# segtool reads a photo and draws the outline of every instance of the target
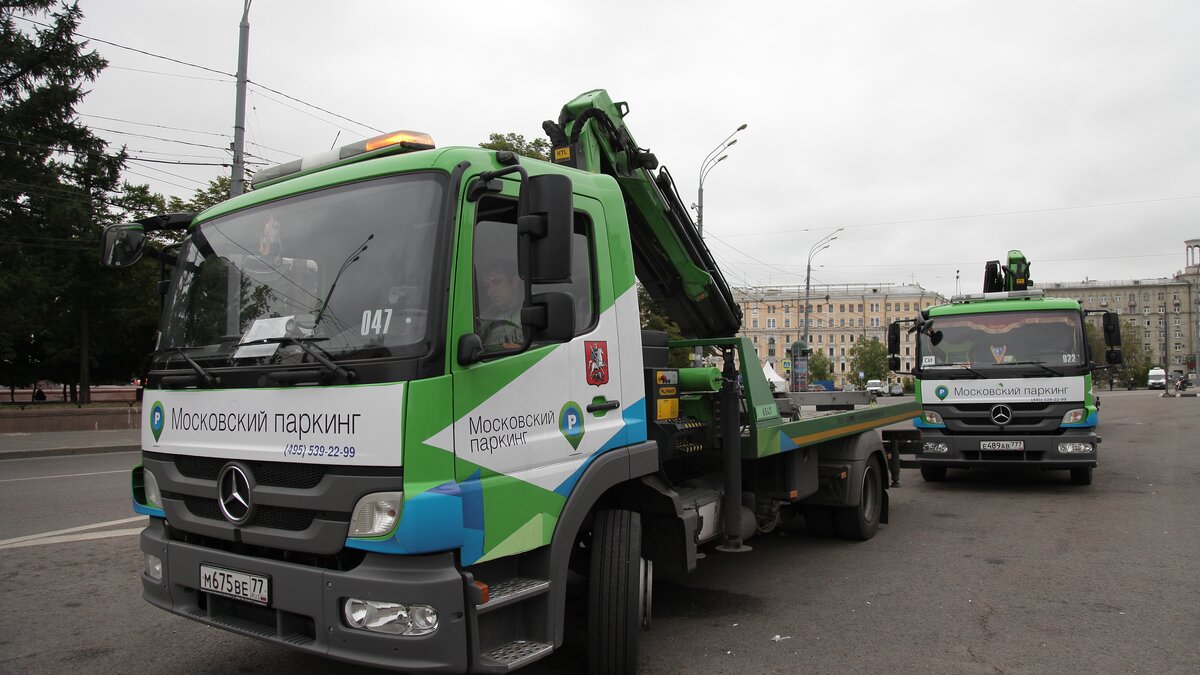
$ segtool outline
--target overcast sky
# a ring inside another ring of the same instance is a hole
[[[703,158],[742,123],[749,124],[705,181],[704,234],[731,284],[803,285],[809,247],[841,226],[837,240],[814,258],[813,283],[916,283],[949,296],[960,269],[962,292],[980,291],[983,263],[1019,248],[1033,261],[1033,278],[1040,282],[1168,277],[1186,265],[1184,240],[1200,236],[1200,4],[1192,0],[1123,2],[605,2],[404,2],[255,0],[250,13],[249,79],[353,122],[252,86],[247,119],[248,152],[276,163],[376,134],[369,128],[426,130],[440,146],[478,144],[494,131],[541,137],[541,123],[581,92],[602,87],[631,107],[626,121],[637,140],[671,169],[685,202],[693,203]],[[109,64],[81,109],[84,122],[137,157],[184,161],[228,161],[236,92],[232,78],[93,41]],[[83,35],[229,73],[236,72],[240,0],[80,0]],[[161,192],[185,197],[227,168],[131,162],[129,178]]]

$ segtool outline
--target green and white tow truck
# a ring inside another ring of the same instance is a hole
[[[1108,364],[1122,363],[1118,317],[1106,311],[1084,311],[1075,299],[1046,297],[1029,279],[1030,264],[1020,251],[1012,250],[1006,262],[990,261],[985,268],[984,293],[954,296],[950,303],[923,310],[909,330],[918,334],[915,369],[917,402],[922,406],[922,415],[913,420],[920,437],[916,460],[925,481],[944,481],[950,468],[993,467],[1022,465],[1069,470],[1072,482],[1087,486],[1098,463],[1098,400],[1094,391],[1093,372],[1099,368],[1085,338],[1086,314],[1101,314]],[[892,323],[889,333],[890,368],[899,369],[900,323]]]
[[[877,428],[918,415],[916,403],[782,417],[749,341],[737,338],[741,311],[677,194],[669,173],[636,144],[623,120],[629,108],[596,89],[566,104],[558,121],[544,124],[553,144],[554,163],[473,147],[437,147],[424,133],[398,132],[262,171],[254,190],[197,214],[169,214],[106,229],[101,260],[117,268],[151,255],[164,268],[162,326],[146,389],[142,463],[132,474],[133,508],[151,518],[141,537],[144,598],[185,618],[304,651],[359,664],[417,671],[504,672],[533,662],[563,644],[569,589],[587,597],[589,667],[598,673],[635,670],[639,632],[649,623],[654,567],[686,573],[696,566],[702,547],[749,552],[744,540],[790,513],[802,513],[814,531],[867,540],[887,518],[886,459]],[[687,339],[669,344],[665,335],[640,329],[635,276],[680,326]],[[723,356],[724,369],[667,367],[667,348],[703,346]],[[164,246],[155,231],[182,230],[181,242]]]

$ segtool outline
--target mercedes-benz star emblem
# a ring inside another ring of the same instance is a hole
[[[250,518],[252,510],[251,494],[252,488],[250,480],[246,470],[235,464],[227,464],[220,472],[217,483],[218,501],[220,509],[225,518],[235,525],[245,524]]]
[[[999,404],[992,407],[991,412],[991,418],[994,423],[1000,426],[1006,425],[1012,421],[1013,412],[1009,406],[1003,404]]]

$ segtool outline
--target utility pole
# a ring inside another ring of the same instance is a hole
[[[832,241],[836,239],[836,235],[845,228],[838,228],[838,229],[822,238],[811,247],[808,256],[806,271],[805,296],[802,319],[803,342],[805,343],[805,348],[809,347],[810,334],[808,317],[810,296],[811,264],[813,257],[822,250],[829,247]]]
[[[248,52],[249,28],[248,15],[252,0],[245,0],[244,10],[240,24],[239,39],[239,48],[236,93],[233,156],[230,196],[238,196],[244,192],[244,147]]]

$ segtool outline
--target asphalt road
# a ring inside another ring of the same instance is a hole
[[[802,530],[752,538],[753,553],[733,555],[710,552],[694,574],[678,579],[656,578],[653,627],[642,639],[641,668],[644,673],[709,672],[769,673],[816,672],[1200,672],[1200,564],[1199,489],[1200,399],[1164,399],[1149,391],[1103,394],[1101,464],[1090,487],[1071,486],[1065,472],[952,471],[948,483],[924,484],[915,470],[905,470],[902,488],[891,491],[891,521],[868,543],[811,538]],[[126,470],[137,458],[127,454],[0,461],[0,570],[0,672],[283,673],[338,670],[340,665],[195,624],[152,608],[140,599],[140,560],[126,493]],[[566,649],[526,671],[534,673],[578,672],[580,650]]]

